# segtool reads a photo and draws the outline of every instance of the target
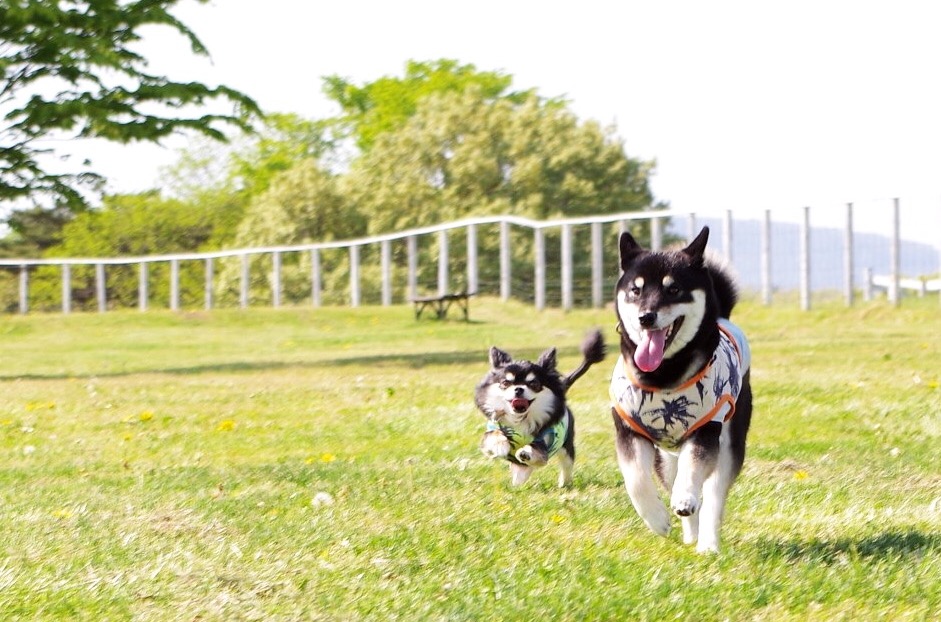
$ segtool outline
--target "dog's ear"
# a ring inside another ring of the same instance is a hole
[[[704,254],[709,235],[709,230],[708,226],[704,226],[700,233],[697,236],[682,252],[688,256],[692,261],[694,267],[702,267],[704,264]]]
[[[628,231],[624,231],[620,236],[619,240],[620,262],[622,271],[626,271],[632,262],[643,252],[642,248]]]
[[[553,347],[542,353],[536,363],[538,365],[544,369],[550,371],[555,369],[557,364],[556,355],[556,348]]]
[[[511,356],[506,352],[494,346],[490,348],[489,357],[492,368],[497,369],[504,367],[512,361]]]

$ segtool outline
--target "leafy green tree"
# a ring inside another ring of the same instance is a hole
[[[0,0],[0,202],[49,197],[57,204],[81,208],[87,203],[83,190],[98,189],[103,178],[86,163],[78,170],[62,173],[50,169],[44,159],[51,151],[41,145],[44,138],[101,138],[117,142],[156,141],[184,129],[217,139],[225,139],[224,128],[233,126],[248,131],[251,116],[260,113],[254,100],[226,86],[211,87],[198,82],[178,82],[147,72],[147,59],[133,49],[145,27],[166,26],[183,36],[196,56],[208,56],[207,50],[193,32],[170,12],[179,0]],[[235,107],[231,114],[208,113],[202,107],[214,101]]]
[[[648,180],[654,164],[627,157],[623,143],[613,133],[592,122],[581,123],[566,107],[545,103],[532,94],[519,104],[505,99],[493,100],[475,88],[463,92],[438,95],[423,100],[417,111],[400,129],[381,134],[372,149],[355,162],[349,176],[350,200],[368,217],[370,233],[383,233],[457,219],[472,215],[513,214],[539,219],[607,213],[643,209],[653,202]]]
[[[499,72],[479,71],[471,64],[461,64],[451,58],[432,61],[408,61],[402,78],[387,76],[359,86],[335,74],[324,78],[324,93],[339,104],[343,113],[336,121],[343,133],[352,135],[360,151],[368,151],[382,134],[398,129],[416,112],[420,101],[433,94],[459,93],[473,87],[489,100],[502,99],[520,103],[533,92],[509,92],[513,77]]]
[[[322,168],[313,158],[305,158],[273,179],[268,190],[252,200],[238,228],[234,243],[237,248],[302,244],[349,239],[362,235],[365,230],[365,222],[357,210],[350,206],[343,195],[336,176]],[[284,288],[289,299],[299,300],[310,294],[310,256],[306,253],[289,253],[283,257],[282,275]],[[251,277],[257,297],[268,300],[270,289],[270,257],[252,258]],[[241,268],[234,260],[225,263],[220,273],[219,286],[221,297],[231,302],[238,291]],[[323,274],[328,278],[341,279],[347,264],[338,253],[325,253]]]
[[[203,251],[217,228],[231,220],[224,207],[217,209],[202,208],[176,199],[163,199],[155,190],[141,194],[106,196],[101,208],[81,213],[64,226],[62,243],[46,252],[48,257],[111,257],[152,255]],[[108,266],[107,271],[107,288],[109,304],[120,307],[137,305],[138,285],[138,266]],[[31,305],[37,308],[57,308],[60,303],[60,277],[58,268],[39,268],[32,279]],[[203,265],[199,262],[184,262],[181,266],[181,291],[184,304],[199,304],[203,291]],[[73,299],[79,308],[94,301],[94,273],[92,267],[76,267],[72,272]],[[149,273],[151,302],[156,305],[167,305],[169,298],[169,268],[166,262],[150,264]]]
[[[655,164],[627,157],[622,140],[593,122],[581,122],[565,107],[531,95],[519,104],[506,99],[493,100],[473,87],[460,93],[446,93],[422,99],[416,112],[401,128],[380,135],[371,149],[356,160],[345,182],[349,203],[357,206],[367,219],[370,234],[387,233],[475,216],[508,214],[543,219],[623,212],[648,208],[653,201],[648,178]],[[531,234],[513,239],[514,278],[532,279],[533,243]],[[420,288],[434,290],[437,245],[422,249]],[[450,239],[451,274],[464,274],[465,238],[454,234]],[[499,280],[497,262],[486,262],[480,266],[480,291],[495,291]],[[496,258],[499,235],[494,231],[478,235],[480,254]],[[576,239],[577,277],[589,272],[588,239]],[[559,263],[558,232],[546,232],[547,259],[551,265]],[[401,244],[393,252],[400,273],[407,259]],[[533,291],[526,281],[513,286],[515,291]]]

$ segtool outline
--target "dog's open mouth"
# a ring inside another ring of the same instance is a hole
[[[524,398],[518,397],[510,400],[510,405],[515,413],[520,414],[527,412],[530,407],[531,401]]]
[[[637,346],[634,356],[634,362],[639,369],[644,372],[652,372],[659,368],[663,361],[665,349],[669,346],[680,327],[684,319],[682,315],[671,324],[661,329],[641,329],[641,341]]]

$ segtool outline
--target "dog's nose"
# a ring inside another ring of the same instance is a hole
[[[655,325],[657,318],[657,314],[654,312],[647,312],[639,315],[639,322],[642,327],[648,328]]]
[[[524,392],[524,388],[522,387],[516,387],[515,390],[515,395],[518,396],[522,396]]]

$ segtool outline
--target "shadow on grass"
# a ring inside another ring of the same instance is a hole
[[[0,374],[0,382],[20,380],[58,380],[72,378],[87,378],[118,377],[148,374],[191,375],[206,373],[246,373],[298,368],[334,368],[403,367],[411,369],[421,369],[429,366],[472,365],[482,376],[488,368],[488,346],[479,350],[417,353],[397,353],[331,358],[317,360],[279,361],[233,361],[185,366],[132,368],[135,361],[127,361],[128,369],[95,371],[91,370],[79,373]],[[578,347],[559,348],[559,356],[579,356]],[[521,352],[520,356],[531,356],[534,360],[541,350]]]
[[[828,564],[839,563],[847,557],[862,559],[882,559],[896,557],[906,557],[925,554],[929,551],[941,551],[941,533],[924,533],[912,530],[906,531],[891,531],[858,538],[844,538],[833,540],[823,540],[776,542],[766,540],[758,543],[756,547],[761,555],[768,558],[779,558],[789,561],[803,561]]]

